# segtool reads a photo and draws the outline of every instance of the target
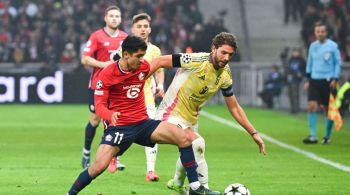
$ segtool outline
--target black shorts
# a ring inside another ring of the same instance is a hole
[[[88,101],[89,109],[91,113],[95,113],[94,97],[94,90],[89,88],[88,91]]]
[[[321,105],[328,106],[329,102],[330,90],[330,81],[326,80],[327,79],[318,80],[310,79],[309,84],[308,97],[308,101],[316,101]]]
[[[155,143],[151,142],[151,135],[158,126],[161,121],[159,120],[148,119],[141,122],[133,125],[127,126],[111,126],[104,130],[104,133],[100,144],[105,144],[113,146],[119,146],[120,150],[117,155],[120,156],[130,147],[132,143],[136,143],[143,146],[154,147]]]

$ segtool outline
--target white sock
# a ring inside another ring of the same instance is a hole
[[[184,181],[186,177],[186,171],[182,164],[181,160],[179,157],[176,164],[176,169],[174,177],[174,181],[178,186],[182,186],[184,185]]]
[[[189,184],[191,189],[194,190],[198,189],[200,186],[201,185],[199,181],[195,181],[197,182],[193,182]]]
[[[147,168],[147,172],[152,171],[154,172],[155,170],[155,164],[157,155],[158,145],[156,144],[153,148],[149,147],[145,147],[146,159]]]
[[[199,137],[192,142],[192,145],[195,157],[196,162],[198,166],[197,171],[198,175],[198,179],[201,184],[202,185],[207,188],[209,188],[208,183],[208,166],[204,156],[205,152],[205,142],[203,138],[201,137]]]

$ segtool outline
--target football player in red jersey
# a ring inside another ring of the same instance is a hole
[[[126,33],[118,29],[121,22],[121,13],[120,9],[116,6],[109,6],[105,11],[104,19],[106,26],[96,31],[91,34],[84,50],[81,61],[84,66],[91,67],[93,70],[90,78],[88,91],[89,97],[89,108],[91,113],[88,124],[86,125],[85,132],[85,141],[83,149],[83,153],[82,164],[83,168],[88,167],[90,162],[90,151],[92,142],[95,135],[96,129],[100,122],[101,118],[95,114],[94,99],[94,92],[98,76],[103,68],[108,65],[115,61],[112,59],[115,57],[123,41],[127,37]],[[123,164],[119,163],[120,169],[124,169]]]
[[[97,151],[95,160],[89,168],[82,171],[67,194],[72,195],[79,192],[106,169],[111,159],[117,155],[121,155],[130,147],[133,142],[145,146],[153,147],[155,143],[170,144],[178,146],[180,153],[180,157],[186,171],[190,186],[190,195],[203,194],[212,195],[217,193],[206,188],[199,183],[196,170],[197,166],[194,155],[191,143],[196,137],[195,133],[190,129],[183,130],[175,125],[157,120],[149,119],[146,109],[143,88],[146,80],[149,76],[150,66],[147,61],[143,60],[147,47],[146,42],[140,38],[135,36],[128,36],[122,44],[122,58],[118,61],[107,66],[101,73],[96,84],[95,97],[96,113],[104,119],[103,123],[105,128],[101,143]]]

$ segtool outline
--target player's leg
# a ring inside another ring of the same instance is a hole
[[[302,141],[306,144],[315,144],[318,142],[317,139],[317,127],[316,129],[317,121],[317,115],[316,111],[317,111],[318,104],[317,102],[319,98],[319,94],[317,86],[318,84],[316,81],[311,79],[309,82],[308,99],[308,112],[307,114],[309,127],[310,129],[310,135]]]
[[[209,188],[208,181],[208,166],[204,156],[205,152],[205,141],[202,137],[198,136],[192,143],[192,145],[196,161],[198,166],[197,170],[198,174],[198,178],[200,182],[204,187]],[[184,184],[184,180],[186,176],[186,174],[179,158],[176,164],[176,169],[173,180],[169,181],[168,186],[168,188],[175,190],[179,189],[183,189],[181,188]]]
[[[73,184],[68,193],[70,195],[74,195],[81,191],[83,188],[90,184],[93,179],[94,179],[104,171],[107,167],[109,163],[113,156],[114,156],[118,153],[119,149],[118,147],[105,144],[101,144],[98,149],[96,155],[95,161],[93,162],[91,166],[86,169],[83,170]]]
[[[324,112],[326,113],[325,120],[325,129],[324,136],[322,142],[324,144],[329,144],[330,142],[330,140],[332,129],[334,122],[333,120],[328,119],[328,114],[329,98],[331,91],[330,87],[330,82],[325,82],[321,84],[325,86],[322,88],[320,100],[320,104],[322,104],[324,108]]]
[[[94,101],[94,91],[90,89],[89,89],[88,93],[89,103],[89,109],[91,113],[90,116],[89,121],[86,126],[85,129],[84,145],[83,150],[82,163],[82,167],[85,168],[89,166],[90,162],[90,153],[91,147],[96,131],[101,119],[95,114]]]
[[[146,161],[146,168],[147,166],[146,173],[146,181],[157,181],[159,180],[159,176],[157,175],[155,171],[155,167],[158,150],[158,146],[157,144],[153,147],[145,147]],[[156,108],[153,104],[153,106],[148,106],[147,109],[147,113],[150,118],[154,120],[156,112]]]
[[[201,185],[198,179],[198,175],[196,170],[197,168],[197,164],[195,160],[195,156],[193,151],[192,142],[194,140],[198,137],[191,129],[187,129],[183,130],[176,126],[172,124],[165,122],[161,122],[151,135],[151,141],[158,143],[163,143],[174,144],[178,146],[180,153],[180,158],[183,165],[186,171],[187,175],[190,185],[190,194],[222,194],[219,192],[212,191],[208,189]]]

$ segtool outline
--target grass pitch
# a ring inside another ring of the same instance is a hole
[[[0,194],[65,194],[82,169],[80,164],[83,141],[84,130],[88,117],[88,108],[84,105],[0,105]],[[280,195],[313,194],[350,194],[350,173],[339,170],[292,151],[285,149],[266,141],[268,154],[264,156],[258,153],[258,148],[249,135],[203,116],[200,119],[200,131],[206,142],[206,157],[209,168],[210,187],[216,190],[223,191],[225,187],[231,183],[238,182],[245,184],[250,190],[252,194]],[[98,194],[109,195],[116,194],[125,195],[129,194],[154,195],[173,194],[166,187],[166,183],[173,175],[178,152],[177,147],[166,145],[160,145],[156,167],[156,171],[160,176],[160,181],[156,183],[146,183],[145,178],[145,159],[144,148],[134,144],[122,157],[122,162],[127,165],[126,171],[113,174],[105,172],[84,189],[80,194]],[[313,153],[319,156],[350,167],[350,131],[349,118],[344,121],[345,124],[341,132],[333,132],[331,144],[303,145],[301,140],[308,135],[308,128],[305,114],[293,115],[278,111],[270,111],[253,108],[246,108],[246,112],[251,121],[259,131],[285,143]],[[225,106],[207,106],[205,111],[233,121]],[[102,127],[99,127],[93,144],[92,155],[93,157],[102,134]],[[324,117],[319,114],[318,119],[319,141],[323,137]]]

